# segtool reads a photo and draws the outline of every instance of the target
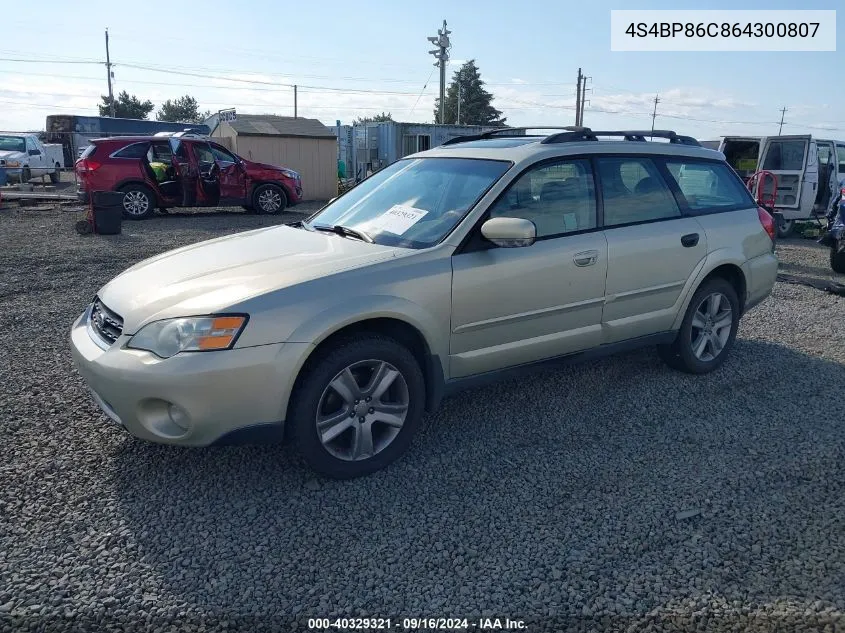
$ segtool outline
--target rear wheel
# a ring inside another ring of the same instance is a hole
[[[52,184],[58,184],[61,178],[60,171],[60,164],[56,163],[54,170],[50,175],[50,179]]]
[[[133,220],[138,220],[146,218],[150,216],[154,213],[156,203],[154,195],[150,189],[144,185],[138,184],[132,184],[124,187],[120,190],[124,192],[123,207],[123,214],[125,218]]]
[[[738,328],[740,315],[740,306],[736,291],[729,282],[721,278],[714,278],[702,284],[691,300],[676,339],[672,344],[658,346],[659,356],[672,368],[689,373],[702,374],[712,371],[723,363],[733,345]]]
[[[376,335],[366,335],[344,341],[321,353],[307,365],[292,398],[288,423],[297,447],[311,468],[322,475],[340,479],[362,476],[383,468],[398,458],[407,449],[423,415],[425,392],[424,378],[419,365],[410,351],[392,339]]]
[[[786,238],[793,234],[795,224],[794,220],[781,219],[777,223],[777,234],[778,238]]]
[[[285,193],[278,185],[270,184],[265,184],[256,188],[253,194],[253,206],[257,212],[264,214],[274,214],[281,213],[287,207],[287,199]]]
[[[835,252],[835,248],[832,248],[830,252],[830,265],[834,272],[842,274],[845,274],[845,251],[839,253]]]

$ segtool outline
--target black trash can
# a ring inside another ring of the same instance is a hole
[[[124,193],[120,192],[101,191],[97,191],[92,193],[92,208],[94,224],[94,232],[98,234],[112,235],[121,233],[123,213],[123,205]]]

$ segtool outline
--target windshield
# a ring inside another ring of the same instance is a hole
[[[452,230],[481,197],[509,168],[511,163],[502,161],[455,158],[419,158],[399,161],[378,172],[326,207],[308,221],[312,227],[340,225],[365,232],[378,244],[411,248],[426,248],[437,243]]]
[[[0,136],[0,151],[6,151],[25,152],[25,139],[21,137],[11,136]]]

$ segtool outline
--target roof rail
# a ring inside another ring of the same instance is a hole
[[[541,141],[542,144],[585,141],[597,141],[599,136],[610,136],[623,137],[624,141],[646,142],[646,137],[655,137],[668,139],[670,143],[701,147],[700,143],[694,138],[690,136],[679,135],[675,132],[670,130],[651,130],[643,131],[631,130],[609,131],[594,131],[589,128],[583,128],[579,131],[574,131],[555,134],[548,136]]]
[[[527,126],[523,127],[507,127],[499,128],[478,134],[459,136],[452,138],[441,144],[441,146],[450,145],[477,140],[485,140],[497,137],[519,137],[526,136],[524,132],[528,130],[555,130],[578,131],[588,129],[574,126]],[[521,130],[523,134],[515,134],[513,133]]]

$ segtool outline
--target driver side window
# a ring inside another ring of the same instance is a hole
[[[194,144],[192,148],[195,156],[200,164],[205,164],[209,165],[215,163],[215,158],[209,146],[205,144]]]
[[[219,146],[213,144],[210,146],[213,154],[217,161],[221,163],[226,163],[233,164],[237,162],[235,158],[231,153]]]
[[[510,217],[530,220],[535,224],[538,238],[559,236],[574,232],[597,228],[596,202],[592,170],[589,160],[577,159],[544,164],[530,169],[518,178],[490,210],[490,217]]]

